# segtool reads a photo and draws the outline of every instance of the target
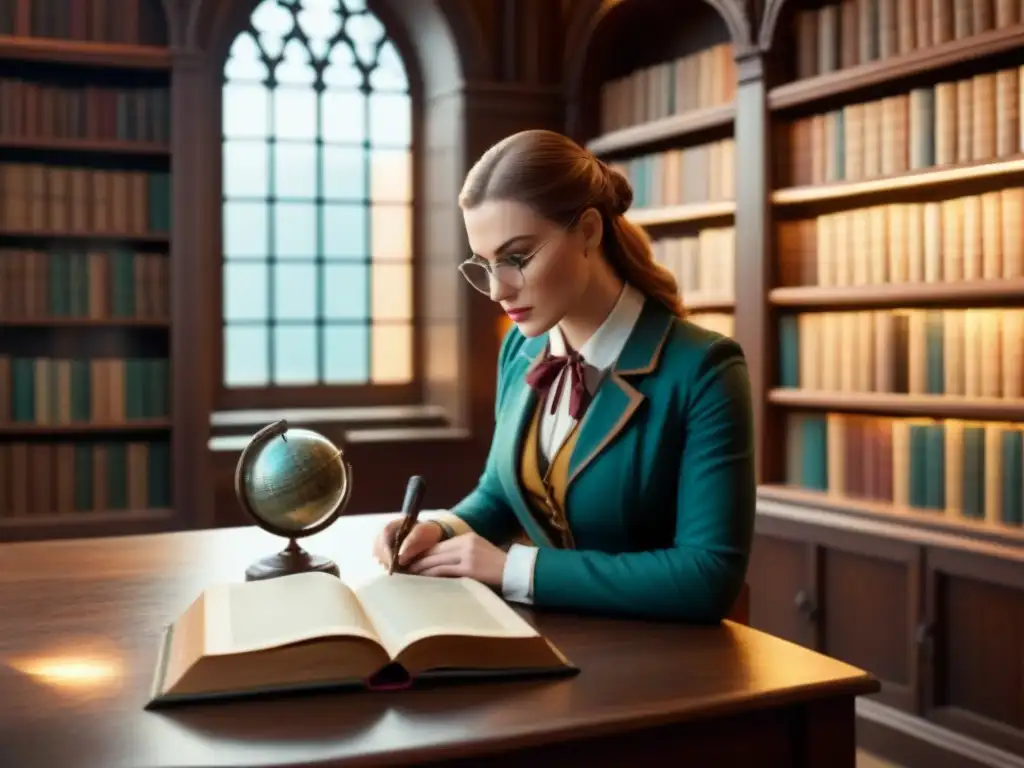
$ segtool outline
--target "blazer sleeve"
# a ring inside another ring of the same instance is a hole
[[[502,545],[514,539],[521,530],[518,520],[508,502],[497,474],[495,442],[493,438],[482,475],[473,491],[447,512],[438,517],[451,525],[456,534],[475,532],[492,543]],[[518,330],[513,326],[505,336],[499,355],[498,368],[497,395],[495,399],[495,419],[497,424],[506,388],[507,363],[517,354],[522,338]]]
[[[674,513],[676,522],[673,545],[664,549],[616,554],[543,548],[538,553],[534,575],[534,603],[539,606],[645,618],[658,618],[699,623],[714,623],[728,615],[744,583],[753,533],[756,491],[752,408],[748,372],[741,348],[733,340],[720,340],[709,348],[695,376],[685,412],[685,434]]]

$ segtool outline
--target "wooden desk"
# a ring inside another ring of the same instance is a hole
[[[168,766],[378,766],[389,765],[502,766],[584,764],[590,766],[622,766],[639,759],[653,765],[656,755],[693,766],[796,766],[842,768],[854,766],[854,696],[879,690],[876,682],[860,670],[740,625],[699,628],[525,612],[583,671],[571,679],[461,685],[392,693],[335,693],[148,712],[142,709],[151,679],[159,634],[210,582],[239,580],[252,558],[279,549],[280,542],[254,527],[118,538],[0,545],[0,765],[22,768],[152,768]],[[309,548],[338,558],[345,580],[358,581],[377,571],[368,550],[384,516],[347,518],[309,542]]]

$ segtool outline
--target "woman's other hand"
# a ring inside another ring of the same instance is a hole
[[[411,561],[438,544],[442,536],[442,531],[439,525],[427,521],[417,523],[405,540],[398,555],[398,565],[404,569]],[[386,568],[390,568],[392,557],[391,548],[395,535],[402,523],[402,518],[398,517],[386,524],[374,542],[373,549],[374,557]]]
[[[426,576],[451,577],[468,577],[495,588],[501,587],[507,553],[476,533],[465,533],[444,541],[436,542],[418,558],[410,562],[406,569],[408,573]]]

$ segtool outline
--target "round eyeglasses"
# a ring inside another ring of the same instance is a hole
[[[525,285],[525,278],[522,271],[540,252],[544,247],[565,230],[563,230],[545,240],[531,252],[524,256],[514,255],[490,262],[475,256],[461,263],[458,268],[467,281],[477,290],[486,295],[491,296],[491,278],[509,288],[518,291]],[[572,226],[572,221],[566,228]]]

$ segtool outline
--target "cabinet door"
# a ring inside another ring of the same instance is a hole
[[[1024,756],[1024,555],[1006,552],[1003,558],[962,550],[929,548],[926,553],[926,622],[921,631],[924,641],[922,703],[925,715],[933,721],[1004,749]]]
[[[882,703],[911,712],[917,712],[920,671],[917,633],[923,613],[921,582],[923,551],[917,544],[842,530],[821,528],[816,537],[821,546],[818,552],[817,573],[820,613],[818,621],[818,650],[826,654],[871,672],[882,684],[882,691],[874,697]]]
[[[759,532],[755,536],[747,577],[750,588],[750,622],[752,626],[768,633],[808,647],[813,645],[812,623],[814,602],[811,545],[799,539]]]

